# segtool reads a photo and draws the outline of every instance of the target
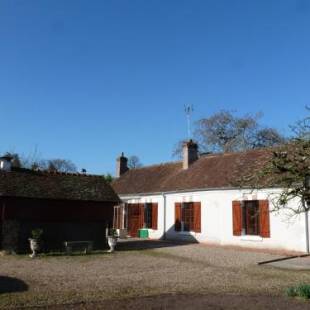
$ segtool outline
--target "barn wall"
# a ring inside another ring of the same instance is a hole
[[[98,249],[106,248],[105,229],[108,226],[112,227],[113,219],[113,209],[114,203],[108,202],[63,201],[57,200],[16,199],[12,198],[8,198],[0,200],[1,210],[5,204],[5,212],[1,212],[3,216],[2,222],[8,223],[13,222],[18,222],[19,226],[18,251],[29,251],[28,239],[31,235],[31,230],[42,227],[43,231],[44,246],[46,250],[59,250],[63,248],[63,241],[80,241],[87,240],[94,241],[94,247]],[[1,241],[5,240],[3,235]]]
[[[28,220],[53,222],[62,221],[93,221],[91,220],[100,221],[108,221],[112,223],[113,217],[113,209],[114,203],[106,202],[69,201],[61,200],[48,200],[26,199],[19,199],[7,198],[4,200],[5,206],[5,212],[4,217],[6,219],[27,221]]]
[[[97,222],[21,222],[20,225],[18,248],[18,252],[25,252],[29,251],[29,244],[28,239],[33,229],[39,228],[43,229],[43,251],[60,251],[64,250],[64,241],[94,241],[94,249],[107,249],[105,231],[105,222]]]

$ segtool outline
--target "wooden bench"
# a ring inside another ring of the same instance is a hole
[[[66,251],[67,254],[71,254],[73,248],[78,248],[83,249],[84,253],[86,254],[91,252],[93,248],[93,241],[65,241],[64,244]]]

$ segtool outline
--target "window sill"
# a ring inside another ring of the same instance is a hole
[[[263,241],[263,238],[261,236],[251,235],[244,235],[242,236],[241,237],[241,241],[246,241],[261,242]]]

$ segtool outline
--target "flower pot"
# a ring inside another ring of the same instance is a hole
[[[36,257],[37,255],[37,253],[40,249],[40,243],[38,239],[29,238],[28,241],[29,239],[30,244],[30,248],[32,252],[33,253],[29,256],[32,258]]]
[[[114,252],[118,237],[114,236],[108,236],[108,244],[110,248],[111,249],[107,252]]]

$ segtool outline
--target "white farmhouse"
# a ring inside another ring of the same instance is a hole
[[[112,186],[124,203],[124,207],[120,207],[115,210],[115,226],[122,228],[127,228],[128,234],[133,237],[137,236],[140,228],[147,228],[150,239],[182,239],[208,243],[289,251],[306,252],[305,214],[289,219],[286,214],[270,212],[273,208],[271,197],[282,190],[275,188],[268,188],[254,191],[248,188],[239,189],[236,185],[236,180],[242,176],[257,172],[271,157],[271,152],[267,149],[253,150],[237,153],[198,155],[198,147],[192,140],[183,145],[183,160],[178,162],[160,164],[133,169],[127,169],[127,158],[122,154],[117,160],[117,177]],[[299,201],[291,201],[291,205]]]

